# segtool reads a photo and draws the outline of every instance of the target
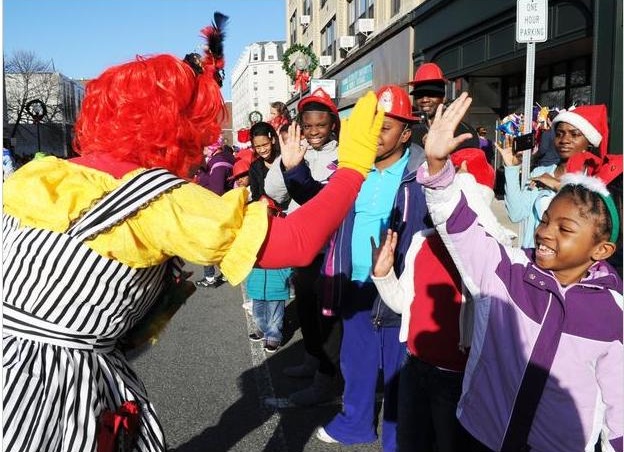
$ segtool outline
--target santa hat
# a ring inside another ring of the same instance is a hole
[[[573,110],[563,111],[558,114],[553,121],[553,128],[555,128],[557,123],[564,122],[572,125],[582,132],[585,137],[594,147],[599,148],[599,155],[602,159],[607,153],[607,149],[609,137],[609,131],[607,113],[607,107],[603,104],[597,105],[585,105],[577,107]]]
[[[474,176],[477,182],[478,183],[493,189],[495,180],[495,172],[492,166],[487,161],[484,151],[479,148],[465,148],[454,152],[450,155],[450,159],[454,166],[459,167],[465,160],[467,165],[467,171]]]

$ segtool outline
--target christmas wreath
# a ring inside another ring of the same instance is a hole
[[[254,124],[263,120],[263,117],[260,111],[255,110],[250,113],[249,113],[248,117],[249,123],[253,125]]]
[[[301,44],[293,44],[284,52],[282,62],[283,60],[283,69],[294,82],[297,76],[297,69],[294,65],[298,58],[303,57],[307,63],[306,70],[309,74],[313,74],[319,64],[319,61],[317,57],[310,48]]]

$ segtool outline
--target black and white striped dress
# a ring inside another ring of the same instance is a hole
[[[115,345],[117,339],[140,319],[157,299],[162,288],[165,265],[137,269],[99,255],[82,242],[121,222],[162,192],[180,185],[183,181],[163,169],[147,170],[111,192],[65,233],[21,226],[18,218],[3,215],[3,383],[3,451],[96,451],[96,422],[103,409],[116,410],[125,400],[137,401],[142,409],[137,451],[164,451],[166,447],[163,432],[143,385]]]

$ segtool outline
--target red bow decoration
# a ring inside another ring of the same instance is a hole
[[[299,91],[303,92],[307,89],[307,85],[310,79],[309,73],[306,71],[297,69],[295,79],[295,83],[294,87],[295,91]]]
[[[101,413],[99,421],[99,428],[97,444],[97,452],[119,452],[132,451],[136,440],[140,416],[140,408],[137,402],[133,401],[126,401],[120,406],[116,412],[110,410],[106,410]]]

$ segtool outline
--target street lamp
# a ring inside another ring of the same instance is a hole
[[[39,125],[41,121],[47,113],[47,109],[45,104],[39,99],[35,99],[28,102],[25,106],[25,110],[31,117],[36,125],[37,135],[37,146],[38,152],[41,152],[40,139],[40,132]]]

